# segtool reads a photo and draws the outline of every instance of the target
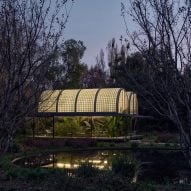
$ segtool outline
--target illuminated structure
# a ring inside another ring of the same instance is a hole
[[[138,117],[138,104],[137,95],[132,92],[127,92],[121,88],[101,88],[99,89],[79,89],[57,90],[47,90],[41,93],[41,97],[39,102],[38,111],[36,115],[38,117],[52,117],[53,137],[54,137],[55,116],[121,116],[130,117],[131,121]],[[33,138],[34,136],[35,122],[34,121],[33,130]]]
[[[38,109],[38,115],[55,116],[69,116],[73,115],[78,116],[84,115],[89,116],[101,116],[124,115],[122,114],[129,115],[138,115],[138,103],[136,94],[132,92],[127,92],[123,89],[119,88],[103,88],[99,89],[84,89],[62,90],[55,90],[53,91],[49,90],[42,92],[41,98]]]

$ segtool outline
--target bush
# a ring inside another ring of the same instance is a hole
[[[173,146],[174,149],[179,149],[180,147],[181,146],[177,143],[174,143]]]
[[[157,191],[154,185],[146,183],[142,184],[138,184],[134,185],[134,190],[137,191]]]
[[[110,143],[109,147],[110,146],[111,147],[115,147],[115,144],[114,143]]]
[[[166,147],[170,147],[171,146],[170,143],[165,143],[164,147],[165,146]]]
[[[131,180],[132,182],[133,177],[134,177],[137,170],[138,170],[137,167],[137,163],[134,161],[128,159],[128,158],[124,156],[121,156],[114,158],[112,162],[112,170],[115,174],[119,174],[128,178],[130,182]]]
[[[112,172],[106,171],[105,173],[100,176],[96,177],[95,181],[95,185],[98,191],[99,190],[115,191],[119,190],[130,191],[135,191],[132,187],[130,182],[129,182],[128,178],[119,175]]]
[[[159,134],[157,137],[156,142],[169,143],[178,143],[179,141],[177,135],[169,133],[162,133],[164,134]]]
[[[0,166],[5,172],[7,178],[9,179],[13,179],[18,178],[25,181],[31,180],[40,181],[45,180],[50,177],[52,176],[55,177],[67,177],[67,175],[65,171],[64,170],[56,169],[35,168],[24,168],[13,164],[12,161],[13,158],[11,157],[4,157],[4,158],[0,160]]]
[[[76,176],[79,177],[87,178],[90,177],[95,177],[98,173],[99,171],[100,170],[92,166],[92,164],[88,163],[82,163],[78,168],[76,171]]]
[[[137,149],[139,146],[139,142],[135,141],[131,142],[131,148],[133,149]]]
[[[10,146],[10,151],[14,153],[17,153],[21,151],[20,145],[16,143],[13,143],[11,147]]]

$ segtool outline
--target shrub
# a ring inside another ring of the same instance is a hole
[[[164,147],[165,146],[166,147],[170,147],[171,146],[170,143],[165,143]]]
[[[98,174],[99,170],[96,168],[91,165],[93,164],[87,163],[82,163],[78,168],[76,171],[76,176],[79,177],[87,178],[90,177],[94,177]]]
[[[139,191],[156,191],[156,189],[154,185],[147,183],[143,183],[145,184],[137,184],[133,186],[135,188],[132,190]]]
[[[139,142],[135,141],[131,142],[131,148],[133,149],[137,149],[139,146]]]
[[[10,146],[10,151],[14,153],[17,153],[21,151],[20,145],[16,143],[13,143],[11,147]]]
[[[106,171],[108,172],[106,172],[100,176],[96,177],[95,181],[95,185],[98,191],[99,190],[104,190],[111,191],[118,190],[131,191],[135,191],[132,187],[130,182],[129,182],[128,178],[119,175],[112,172]]]
[[[156,142],[169,143],[175,143],[179,142],[178,138],[175,134],[167,133],[162,133],[164,134],[159,134],[157,137]]]
[[[124,156],[121,156],[114,158],[112,162],[112,170],[115,174],[119,174],[128,178],[131,182],[133,178],[134,177],[137,170],[138,170],[137,167],[138,167],[136,162],[128,159],[128,158]]]
[[[174,149],[179,149],[180,147],[181,146],[177,143],[174,143],[173,146]]]
[[[114,143],[110,143],[109,147],[110,146],[111,147],[115,147],[115,144]]]

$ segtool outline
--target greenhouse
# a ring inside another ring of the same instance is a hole
[[[128,115],[126,116],[134,115],[138,115],[138,104],[137,95],[132,92],[127,92],[121,88],[101,88],[99,89],[80,89],[58,90],[47,90],[42,93],[38,109],[38,116],[107,116]]]
[[[138,103],[137,96],[134,92],[128,91],[122,88],[99,88],[95,89],[78,89],[56,90],[49,90],[43,91],[40,97],[38,108],[37,112],[33,115],[32,132],[34,138],[35,134],[35,130],[38,137],[41,130],[47,132],[47,134],[52,134],[53,137],[58,136],[66,136],[70,135],[81,136],[103,136],[107,137],[106,131],[109,129],[108,125],[111,125],[109,121],[114,121],[113,125],[120,131],[119,119],[123,121],[125,127],[121,126],[121,129],[127,129],[128,123],[130,129],[135,129],[136,119],[140,117],[138,114]],[[68,128],[70,132],[63,134],[56,133],[59,125],[60,124],[61,131],[66,131],[68,124],[64,124],[68,121],[69,126]],[[43,122],[46,124],[42,125],[41,122],[41,121],[45,120],[49,123]],[[93,133],[93,129],[96,129],[95,132],[102,132],[100,133]],[[95,123],[100,124],[95,128]],[[77,120],[76,124],[73,123]],[[81,132],[78,134],[79,130]],[[82,122],[80,126],[79,124]]]

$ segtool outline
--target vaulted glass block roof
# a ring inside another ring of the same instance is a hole
[[[99,115],[120,114],[120,113],[132,115],[138,115],[138,103],[136,94],[132,92],[127,92],[121,88],[101,88],[99,89],[78,89],[56,90],[47,90],[42,93],[38,109],[38,113],[43,113],[55,115]]]

